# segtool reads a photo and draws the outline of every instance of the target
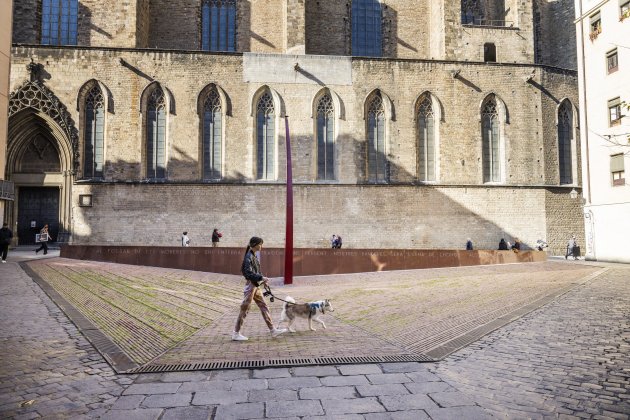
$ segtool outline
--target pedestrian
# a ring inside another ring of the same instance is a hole
[[[8,224],[3,222],[3,226],[0,230],[0,248],[2,263],[6,263],[7,253],[8,255],[8,249],[12,239],[13,235],[12,231],[8,228]]]
[[[42,249],[45,256],[48,252],[48,248],[47,243],[50,238],[49,235],[49,231],[48,224],[45,224],[43,228],[40,230],[39,239],[40,243],[40,247],[35,250],[36,254]]]
[[[336,247],[337,249],[341,249],[342,247],[342,237],[338,235],[337,236],[337,242]]]
[[[565,259],[568,259],[568,256],[573,256],[574,260],[577,259],[576,254],[579,254],[579,251],[576,250],[577,246],[577,243],[575,235],[572,235],[567,244],[567,249],[565,255]]]
[[[515,242],[514,243],[511,247],[512,250],[517,253],[521,250],[521,243],[519,239],[517,238],[515,238]]]
[[[331,248],[334,249],[337,247],[337,235],[333,234],[331,238]]]
[[[181,245],[184,247],[189,247],[190,241],[190,240],[187,234],[189,232],[185,231],[184,231],[181,238]]]
[[[468,238],[466,244],[466,250],[473,250],[473,244],[470,238]]]
[[[500,239],[498,250],[508,250],[508,245],[503,237],[502,239],[501,237],[501,241]]]
[[[213,231],[212,236],[212,247],[218,247],[219,242],[222,235],[218,230],[216,227]]]
[[[271,334],[274,338],[287,331],[285,328],[276,328],[273,323],[269,309],[264,299],[260,286],[264,286],[270,280],[262,275],[259,261],[255,254],[262,249],[263,243],[263,239],[258,237],[252,237],[246,249],[241,269],[241,271],[246,280],[246,284],[243,292],[244,296],[243,300],[240,306],[240,311],[232,336],[232,341],[245,341],[249,339],[240,333],[240,332],[252,302],[255,301],[261,312],[263,318]]]

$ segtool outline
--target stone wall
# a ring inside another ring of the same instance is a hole
[[[549,238],[557,248],[573,231],[579,233],[579,210],[573,209],[567,193],[554,194],[554,202],[548,202],[548,189],[497,187],[456,187],[352,185],[294,185],[294,242],[297,247],[328,247],[331,234],[342,235],[344,248],[373,248],[463,249],[469,236],[477,249],[496,249],[501,238],[513,242],[518,236],[526,247],[534,248],[537,239]],[[247,243],[251,236],[262,236],[268,246],[280,247],[284,244],[285,222],[285,187],[281,185],[205,185],[199,184],[155,185],[118,183],[120,184],[73,185],[74,242],[78,244],[115,244],[177,246],[183,231],[187,231],[193,246],[209,246],[213,227],[223,232],[222,245],[237,247]],[[78,194],[93,194],[93,207],[78,207]],[[547,210],[554,225],[548,227]]]
[[[487,19],[506,22],[503,27],[489,26],[462,25],[460,1],[426,0],[382,0],[383,57],[395,58],[430,59],[464,61],[483,61],[484,43],[495,43],[497,50],[497,61],[504,63],[532,63],[535,59],[542,64],[574,69],[576,65],[575,29],[570,23],[573,18],[574,6],[571,0],[552,1],[538,0],[534,3],[506,0],[500,11],[489,2]],[[237,51],[267,53],[303,53],[323,55],[351,55],[351,1],[283,0],[251,0],[237,2]],[[201,46],[201,0],[168,1],[164,0],[115,0],[104,2],[86,0],[80,2],[78,37],[79,46],[91,46],[142,47],[183,50],[199,50]],[[40,38],[41,0],[23,0],[15,4],[14,43],[37,44]]]
[[[536,20],[537,28],[535,39],[536,40],[537,58],[538,63],[570,69],[577,69],[576,27],[573,23],[575,16],[575,0],[534,0],[534,8],[539,13]]]

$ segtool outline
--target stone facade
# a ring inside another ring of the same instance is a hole
[[[29,75],[25,65],[32,61],[44,64],[44,83],[67,108],[78,129],[78,165],[61,169],[71,174],[67,229],[76,243],[175,244],[185,229],[197,244],[207,243],[213,226],[225,231],[223,243],[238,247],[254,234],[263,236],[268,244],[280,246],[284,243],[285,115],[289,116],[295,189],[295,244],[302,247],[325,246],[332,232],[342,236],[347,247],[426,248],[460,248],[470,236],[478,248],[495,248],[500,238],[519,238],[528,246],[545,237],[558,253],[569,233],[579,233],[579,212],[567,192],[581,186],[577,175],[572,185],[559,186],[556,108],[564,98],[577,105],[576,72],[534,63],[534,9],[514,0],[510,10],[519,28],[461,24],[457,2],[395,0],[383,2],[383,59],[350,57],[350,2],[283,0],[237,2],[237,53],[196,52],[200,47],[200,1],[187,0],[180,2],[114,2],[92,6],[90,29],[79,23],[79,47],[14,46],[12,57],[11,91],[18,91]],[[105,163],[103,179],[86,179],[83,173],[85,83],[97,81],[108,101],[105,119]],[[145,161],[146,93],[157,83],[167,94],[167,177],[157,182],[146,179]],[[206,87],[215,85],[221,96],[223,153],[222,180],[204,182],[200,134],[199,98]],[[256,101],[264,91],[272,93],[276,114],[276,175],[266,181],[256,180]],[[492,94],[497,100],[500,118],[502,179],[500,183],[483,183],[480,107]],[[373,95],[383,98],[388,176],[386,183],[372,184],[367,173],[366,112]],[[438,176],[434,183],[419,182],[416,114],[422,94],[430,94],[435,110]],[[317,100],[326,92],[334,99],[334,181],[317,181],[317,145],[314,134]],[[18,7],[15,20],[21,20],[19,43],[37,43],[37,35],[24,30],[37,18]],[[498,63],[483,63],[483,43],[496,42]],[[100,20],[101,33],[93,29],[97,17],[122,13],[136,26],[111,19]],[[80,195],[92,195],[92,207],[79,206]],[[574,149],[577,170],[580,143],[576,135]],[[8,174],[25,180],[26,174]],[[15,139],[20,128],[14,123]],[[156,50],[135,49],[147,46]]]

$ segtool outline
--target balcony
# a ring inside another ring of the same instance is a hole
[[[592,29],[589,35],[590,40],[593,41],[601,34],[602,30],[601,26],[599,26]]]

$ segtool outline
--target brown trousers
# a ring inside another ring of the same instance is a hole
[[[240,307],[240,311],[234,330],[235,332],[239,332],[244,322],[252,302],[252,300],[255,301],[261,312],[264,320],[270,330],[274,328],[269,309],[259,288],[254,286],[249,280],[244,289],[244,297]]]

